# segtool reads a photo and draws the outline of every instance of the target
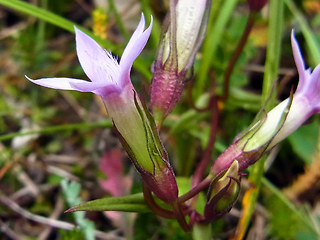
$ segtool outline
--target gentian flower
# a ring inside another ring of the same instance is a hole
[[[310,69],[305,69],[305,65],[298,44],[292,30],[291,40],[295,62],[299,73],[299,82],[295,94],[291,97],[283,101],[265,115],[265,117],[255,124],[244,134],[240,137],[237,137],[233,143],[218,157],[211,169],[211,173],[216,175],[228,169],[232,162],[236,159],[239,163],[239,171],[242,171],[255,162],[266,152],[272,149],[277,144],[292,133],[304,123],[309,118],[313,115],[320,112],[320,63],[312,73]]]
[[[130,79],[130,71],[133,63],[143,49],[146,44],[151,32],[152,24],[145,30],[145,21],[143,13],[137,28],[133,34],[123,53],[119,63],[115,57],[109,52],[102,48],[91,38],[75,27],[76,39],[76,48],[79,61],[85,73],[91,81],[82,80],[70,78],[44,78],[36,80],[28,79],[34,83],[43,86],[56,89],[69,90],[75,90],[83,92],[92,92],[100,96],[104,103],[109,116],[111,117],[115,127],[119,134],[123,145],[126,149],[134,164],[149,188],[161,199],[167,202],[172,202],[177,198],[178,192],[176,182],[173,171],[167,159],[166,153],[162,145],[155,129],[153,120],[148,112],[139,99]]]

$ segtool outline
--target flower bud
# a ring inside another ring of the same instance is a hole
[[[208,222],[215,220],[221,217],[225,214],[230,211],[236,200],[239,194],[240,187],[240,183],[239,166],[238,161],[234,161],[226,172],[221,174],[214,179],[211,184],[209,190],[207,199],[207,203],[204,211],[205,221]]]
[[[292,31],[292,38],[291,38],[294,57],[299,74],[299,83],[296,91],[294,95],[280,103],[257,122],[240,136],[238,136],[235,140],[217,159],[211,169],[211,174],[217,175],[229,168],[229,167],[235,159],[239,162],[239,171],[242,171],[259,160],[264,153],[272,149],[277,144],[297,129],[309,118],[313,115],[320,112],[320,65],[318,65],[312,73],[310,69],[306,70],[300,51],[298,44]]]
[[[122,142],[138,171],[150,190],[154,192],[159,198],[168,203],[175,201],[178,196],[178,190],[173,170],[169,163],[167,156],[158,136],[154,121],[148,111],[141,103],[131,82],[130,75],[131,68],[134,61],[142,51],[150,35],[153,21],[145,31],[145,21],[143,13],[137,28],[133,34],[125,49],[119,62],[113,57],[111,53],[100,47],[98,43],[75,27],[76,37],[76,45],[77,53],[80,63],[86,74],[91,81],[82,80],[70,78],[45,78],[36,80],[28,79],[36,84],[47,87],[66,90],[75,90],[83,92],[91,92],[100,96],[104,103],[109,116],[112,120]]]
[[[178,196],[178,188],[173,170],[169,162],[167,154],[160,140],[153,118],[145,106],[136,95],[134,92],[134,109],[130,115],[123,116],[123,121],[120,116],[118,121],[124,123],[118,125],[122,129],[117,128],[121,142],[140,174],[143,180],[151,191],[155,193],[160,199],[168,203],[174,202]]]
[[[192,66],[196,54],[203,40],[206,30],[210,7],[211,0],[199,0],[196,5],[193,0],[179,0],[176,6],[171,6],[170,12],[168,17],[170,16],[168,25],[164,27],[164,32],[161,40],[156,58],[153,64],[153,75],[151,87],[151,106],[157,123],[160,124],[163,120],[174,108],[181,96],[186,78],[187,70]]]

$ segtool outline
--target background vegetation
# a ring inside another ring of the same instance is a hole
[[[110,172],[110,159],[123,163],[116,177],[122,194],[141,193],[141,182],[118,141],[100,99],[92,94],[69,91],[58,91],[37,86],[27,81],[24,75],[34,78],[59,76],[86,78],[76,58],[73,25],[79,26],[97,40],[105,48],[120,56],[143,11],[147,17],[153,14],[155,22],[148,45],[135,63],[132,72],[132,80],[142,96],[148,97],[151,74],[150,70],[156,51],[160,35],[160,25],[168,9],[168,1],[132,0],[128,1],[54,0],[0,0],[0,235],[1,239],[195,239],[200,235],[183,232],[175,221],[158,218],[145,209],[140,213],[126,213],[122,214],[97,212],[63,214],[65,210],[80,202],[120,194],[110,191],[105,180],[114,178]],[[242,184],[243,191],[234,209],[222,219],[210,225],[211,237],[217,239],[241,239],[241,236],[247,239],[320,239],[319,205],[320,171],[319,117],[315,116],[286,140],[265,159],[265,169],[262,161],[255,165],[243,179]],[[286,99],[297,84],[297,74],[291,50],[290,33],[294,27],[307,66],[314,68],[320,61],[320,2],[315,0],[271,0],[269,4],[259,13],[248,41],[231,75],[229,100],[219,105],[219,126],[212,161],[230,144],[235,136],[250,124],[270,90],[270,84],[277,78],[276,100]],[[245,27],[249,12],[247,2],[234,0],[213,0],[207,34],[202,49],[196,57],[193,79],[188,82],[180,103],[166,121],[161,135],[182,187],[187,185],[201,154],[207,143],[210,126],[210,113],[193,110],[190,100],[200,106],[204,106],[208,95],[211,71],[216,76],[217,92],[221,92],[225,70]],[[253,193],[261,185],[260,195]],[[199,228],[194,231],[205,232]]]

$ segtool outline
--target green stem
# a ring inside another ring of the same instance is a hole
[[[195,83],[194,90],[194,94],[195,100],[199,98],[205,88],[209,73],[210,68],[212,64],[216,51],[219,45],[223,40],[223,32],[225,31],[228,20],[231,18],[233,11],[235,7],[238,2],[237,0],[224,0],[222,6],[218,12],[219,14],[212,29],[208,29],[206,38],[203,45],[202,49],[203,55],[199,69],[197,79]]]
[[[269,21],[267,53],[265,67],[265,71],[263,83],[262,96],[262,105],[264,105],[264,102],[271,96],[266,106],[267,110],[273,107],[276,100],[276,91],[273,91],[272,95],[270,96],[272,89],[274,80],[277,78],[280,58],[281,48],[281,43],[283,23],[283,1],[275,0],[270,0]],[[248,193],[248,197],[246,201],[247,202],[242,205],[246,208],[243,210],[247,213],[244,218],[238,226],[236,233],[237,236],[236,239],[242,239],[249,225],[250,219],[254,210],[255,205],[260,191],[261,181],[264,171],[264,165],[266,157],[264,157],[261,159],[249,169],[249,181],[253,186],[254,190]]]
[[[292,0],[284,0],[284,1],[294,16],[294,17],[299,23],[303,34],[306,40],[307,46],[311,57],[312,63],[315,67],[320,61],[320,48],[316,38],[312,32],[309,26],[307,21],[304,16]]]
[[[210,224],[206,225],[195,224],[193,228],[192,234],[193,240],[201,240],[212,239],[212,228]]]

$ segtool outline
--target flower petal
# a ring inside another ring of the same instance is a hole
[[[314,113],[320,113],[320,63],[314,70],[308,80],[307,86],[305,90],[304,89],[304,94],[309,100],[309,101],[313,108]]]
[[[299,74],[304,74],[305,69],[305,65],[303,59],[298,43],[295,37],[294,30],[292,30],[291,37],[291,41],[293,52],[294,57],[295,61]]]
[[[143,14],[142,12],[141,17],[141,18],[136,30],[135,31],[129,41],[123,53],[121,58],[120,63],[122,74],[129,74],[133,63],[145,46],[150,35],[152,27],[152,24],[153,20],[151,15],[151,22],[148,28],[144,31],[145,23],[145,19]],[[123,79],[127,79],[129,78],[125,78]]]
[[[76,35],[76,45],[77,55],[80,63],[84,71],[89,78],[93,82],[104,82],[106,86],[112,84],[119,85],[119,78],[120,68],[118,63],[116,59],[109,52],[104,49],[95,41],[87,35],[75,27],[74,26]]]
[[[309,69],[307,70],[306,71],[305,66],[303,58],[301,53],[300,48],[294,34],[294,30],[292,30],[291,37],[291,41],[293,52],[294,58],[299,75],[299,83],[297,88],[297,92],[302,91],[303,86],[306,84],[306,80],[310,75],[311,74]]]
[[[71,87],[72,87],[76,90],[83,92],[93,92],[95,90],[104,88],[106,84],[102,82],[97,82],[79,81],[75,81],[70,83]]]
[[[28,80],[38,85],[46,87],[55,89],[68,90],[75,90],[83,92],[89,92],[93,90],[89,89],[82,88],[82,89],[76,87],[75,84],[85,84],[92,85],[92,82],[89,82],[84,80],[69,78],[43,78],[34,80],[30,78],[27,76],[25,76]]]

